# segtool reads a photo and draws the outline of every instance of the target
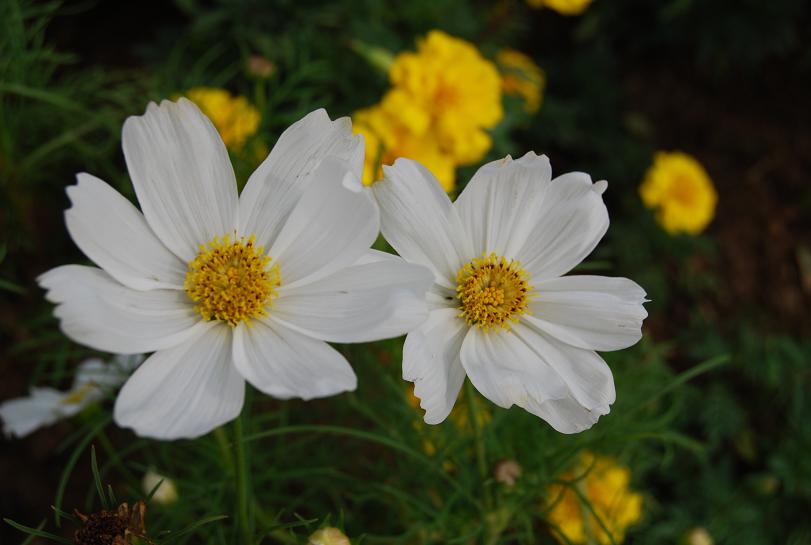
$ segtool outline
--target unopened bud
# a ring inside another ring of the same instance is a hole
[[[308,545],[351,545],[349,538],[339,529],[334,527],[326,527],[318,530],[309,537]]]
[[[708,531],[702,527],[696,527],[688,532],[685,540],[687,545],[713,545],[714,541]]]
[[[506,459],[497,463],[494,469],[494,476],[497,481],[510,487],[514,486],[517,480],[522,475],[522,468],[517,461],[510,459]]]
[[[178,493],[174,481],[150,469],[145,474],[142,481],[142,487],[145,494],[150,494],[157,485],[158,487],[152,496],[152,501],[158,504],[167,505],[174,503],[178,498]]]
[[[270,78],[276,71],[276,65],[268,59],[260,55],[251,55],[247,62],[247,71],[249,75],[258,78]]]

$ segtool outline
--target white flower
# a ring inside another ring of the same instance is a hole
[[[100,350],[119,353],[154,352],[123,387],[113,410],[116,422],[146,436],[169,439],[197,437],[236,417],[242,409],[246,380],[265,393],[280,398],[317,398],[355,389],[357,378],[344,357],[325,342],[359,342],[400,335],[425,319],[424,292],[431,283],[429,272],[389,255],[369,250],[379,231],[378,210],[360,183],[364,153],[363,140],[353,136],[348,118],[331,121],[323,110],[314,111],[285,131],[265,161],[252,174],[240,197],[226,150],[212,123],[188,100],[149,105],[144,116],[127,118],[123,131],[123,151],[142,212],[104,182],[87,174],[78,174],[78,185],[67,188],[73,206],[66,211],[66,224],[74,241],[100,268],[72,265],[55,268],[39,277],[65,333],[74,340]]]
[[[590,428],[616,399],[611,371],[595,350],[617,350],[635,344],[641,337],[641,324],[646,315],[643,289],[629,279],[584,275],[562,277],[591,253],[610,225],[601,195],[607,183],[593,183],[586,173],[569,173],[552,180],[548,158],[529,153],[514,162],[509,156],[481,167],[454,204],[431,174],[418,163],[403,158],[385,169],[385,180],[371,186],[381,209],[381,228],[386,239],[407,261],[431,268],[435,283],[428,293],[429,319],[406,337],[403,359],[403,378],[415,383],[415,395],[420,399],[427,424],[441,423],[450,412],[466,375],[482,394],[501,407],[519,406],[549,422],[558,432],[573,433]]]
[[[72,387],[67,391],[62,391],[51,388],[33,387],[30,391],[30,396],[8,400],[0,404],[0,417],[3,421],[5,435],[23,437],[42,427],[47,426],[61,419],[70,417],[78,413],[86,407],[102,399],[111,391],[123,383],[129,376],[132,371],[144,358],[139,355],[133,356],[118,356],[109,364],[97,358],[88,359],[80,364],[75,375]]]
[[[178,498],[177,488],[173,480],[159,473],[150,468],[144,475],[142,482],[142,491],[147,495],[155,491],[151,498],[153,502],[163,505],[168,505],[176,502]],[[155,490],[156,485],[158,488]]]

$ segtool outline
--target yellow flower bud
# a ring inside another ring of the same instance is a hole
[[[333,527],[326,527],[318,530],[309,537],[308,545],[352,545],[349,539],[340,529]]]
[[[153,495],[151,500],[155,503],[163,505],[168,505],[177,501],[178,497],[177,489],[174,481],[150,469],[147,471],[142,480],[142,489],[146,495],[150,493],[160,483],[160,485]]]
[[[688,532],[685,540],[687,545],[713,545],[714,541],[708,531],[702,527],[696,527]]]

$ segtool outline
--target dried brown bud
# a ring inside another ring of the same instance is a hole
[[[146,507],[143,501],[138,501],[133,506],[131,512],[127,503],[121,503],[115,512],[103,510],[85,516],[77,510],[73,511],[83,525],[74,533],[74,540],[77,545],[125,545],[148,544],[152,543],[146,536],[144,521]]]
[[[258,78],[270,78],[276,71],[276,65],[268,59],[260,55],[251,55],[247,62],[247,71],[249,75]]]

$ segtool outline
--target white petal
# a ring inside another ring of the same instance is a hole
[[[514,404],[524,407],[533,399],[539,401],[565,398],[568,394],[568,389],[556,372],[524,343],[509,330],[495,330],[485,331],[477,327],[471,327],[466,336],[461,349],[461,362],[474,385],[484,395],[501,407],[508,408]]]
[[[586,409],[603,414],[608,414],[610,405],[614,403],[616,396],[612,372],[606,363],[596,352],[570,346],[521,323],[513,325],[512,332],[517,338],[532,350],[538,360],[545,362],[550,368],[554,370],[567,386],[573,398]]]
[[[186,267],[155,235],[140,212],[130,202],[102,180],[85,173],[79,173],[77,177],[78,184],[66,189],[73,206],[65,212],[66,225],[71,236],[82,252],[113,277],[126,286],[138,290],[148,290],[161,288],[182,289]]]
[[[93,384],[101,388],[100,392],[103,396],[103,390],[110,390],[122,384],[128,378],[130,370],[122,368],[115,363],[108,363],[96,358],[92,358],[82,362],[78,368],[73,382],[72,391],[80,390],[84,386],[88,384]]]
[[[379,230],[379,216],[378,211],[368,192],[348,189],[356,175],[350,172],[347,162],[331,157],[322,161],[314,174],[314,179],[288,218],[280,233],[267,253],[280,265],[282,285],[288,287],[313,281],[354,263],[366,252],[377,237]]]
[[[531,227],[535,222],[551,179],[551,166],[546,155],[538,156],[534,152],[529,152],[514,162],[510,156],[484,165],[475,174],[454,204],[459,213],[467,233],[471,238],[475,255],[492,252],[513,259],[526,240]]]
[[[403,348],[403,378],[415,384],[414,393],[421,401],[420,406],[425,410],[424,421],[429,424],[437,424],[443,422],[452,410],[466,375],[460,360],[460,352],[468,327],[463,320],[458,317],[458,310],[446,308],[432,311],[427,321],[416,330],[407,335]]]
[[[434,280],[429,270],[419,265],[409,264],[394,255],[392,259],[347,267],[325,278],[290,289],[281,288],[279,298],[273,302],[268,318],[306,335],[326,341],[344,343],[373,341],[403,335],[418,326],[427,316],[425,293]]]
[[[591,178],[587,174],[574,172],[562,175],[553,180],[549,186],[537,214],[537,220],[532,227],[523,246],[516,255],[523,265],[530,273],[533,282],[561,276],[572,269],[591,253],[605,233],[609,224],[608,213],[601,196],[601,184],[592,184]]]
[[[7,436],[23,437],[42,427],[50,425],[63,417],[59,408],[66,394],[51,388],[32,388],[28,397],[23,397],[7,400],[0,404],[0,418],[3,422],[3,430]]]
[[[53,313],[60,321],[61,330],[71,339],[96,349],[115,353],[128,354],[158,350],[173,346],[189,338],[198,329],[206,329],[210,324],[203,321],[184,292],[177,290],[136,291],[121,285],[102,270],[92,267],[69,265],[50,270],[38,278],[39,285],[48,290],[45,298],[58,305]]]
[[[235,177],[226,148],[213,125],[191,101],[181,98],[177,103],[163,101],[160,106],[150,103],[144,116],[130,116],[124,124],[122,145],[130,176],[147,222],[158,237],[168,248],[185,262],[191,261],[198,253],[200,244],[207,243],[215,237],[234,233],[237,221],[237,193]]]
[[[120,391],[114,408],[114,419],[119,426],[132,428],[138,435],[162,439],[196,438],[237,417],[243,406],[245,385],[243,379],[234,366],[232,356],[232,331],[226,324],[217,325],[177,346],[156,352],[141,365]]]
[[[464,233],[461,221],[449,198],[433,175],[416,161],[401,158],[396,160],[393,166],[384,166],[384,180],[372,184],[372,191],[381,209],[381,229],[385,238],[400,255],[408,261],[426,266],[434,273],[436,282],[447,287],[455,287],[456,273],[463,264],[475,255]]]
[[[240,197],[239,206],[240,233],[248,235],[255,234],[257,245],[267,247],[273,243],[291,212],[309,184],[316,169],[322,160],[328,156],[334,156],[347,162],[353,173],[360,178],[362,174],[364,148],[362,138],[352,134],[351,122],[348,117],[331,121],[323,108],[310,113],[284,131],[266,159],[250,177]]]
[[[357,384],[355,373],[341,354],[324,342],[301,334],[276,324],[271,325],[255,320],[250,326],[242,322],[234,329],[234,361],[241,374],[256,388],[274,397],[284,399],[298,397],[306,400],[334,395],[355,389]]]
[[[372,248],[366,251],[353,265],[360,265],[383,262],[403,262],[404,260],[399,256]]]
[[[645,300],[645,291],[637,284],[629,279],[597,276],[575,275],[547,280],[535,285],[536,294],[529,304],[532,315],[525,315],[522,319],[533,326],[573,346],[586,349],[605,351],[618,350],[631,346],[640,340],[642,321],[648,316],[643,304]]]
[[[425,300],[428,311],[443,308],[456,308],[459,304],[455,294],[455,289],[451,289],[432,283],[425,294]],[[382,261],[393,261],[400,262],[404,261],[401,257],[374,249],[370,249],[367,253],[362,256],[354,265],[360,265],[370,263],[376,263]]]
[[[585,408],[578,412],[567,399],[573,399],[570,389],[555,370],[512,331],[484,331],[478,328],[471,328],[465,338],[461,350],[461,361],[473,385],[484,395],[499,406],[507,408],[515,404],[548,421],[555,429],[568,433],[579,431],[584,422],[581,413],[590,415],[595,412]],[[570,422],[559,419],[557,409],[564,408],[578,416]]]
[[[556,431],[566,434],[580,433],[591,428],[598,420],[602,416],[608,413],[608,409],[602,410],[589,410],[578,403],[572,396],[561,399],[548,400],[540,403],[533,403],[526,407],[526,410],[548,422]]]

